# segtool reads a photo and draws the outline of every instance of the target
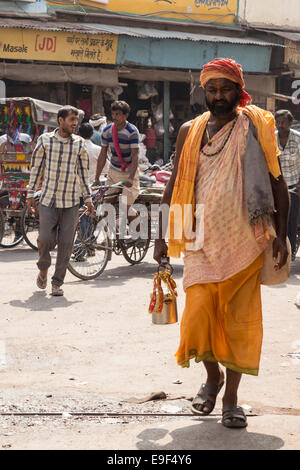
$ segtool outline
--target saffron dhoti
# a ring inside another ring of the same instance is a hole
[[[186,306],[182,317],[180,345],[175,356],[180,366],[189,367],[190,359],[195,358],[196,362],[205,361],[219,362],[228,368],[241,373],[258,375],[262,338],[262,318],[260,285],[264,251],[267,245],[268,216],[274,213],[272,190],[267,171],[275,178],[281,174],[278,159],[278,150],[275,135],[275,122],[272,114],[254,106],[246,106],[251,97],[245,92],[241,66],[230,60],[221,59],[207,64],[200,75],[203,88],[210,79],[224,78],[240,85],[240,106],[233,121],[226,123],[202,149],[203,136],[211,115],[207,112],[195,119],[189,129],[181,154],[170,206],[182,211],[170,211],[168,234],[168,256],[179,257],[184,253],[184,277],[183,284],[186,295]],[[251,167],[251,155],[258,157],[263,152],[266,161],[258,159]],[[260,183],[255,173],[264,176]],[[249,132],[253,132],[252,140]],[[190,212],[185,212],[186,206]]]
[[[246,138],[249,131],[249,122],[246,116],[239,112],[237,121],[226,146],[217,156],[209,157],[201,152],[199,158],[195,181],[195,203],[204,206],[204,243],[202,249],[186,250],[184,258],[184,280],[183,285],[186,292],[186,307],[182,318],[180,347],[176,355],[179,366],[188,367],[190,359],[221,362],[227,368],[243,373],[258,375],[262,338],[262,319],[260,286],[261,282],[260,273],[263,262],[263,253],[265,245],[256,238],[256,231],[249,225],[248,214],[243,189],[243,177],[242,164],[246,148]],[[229,122],[215,137],[211,147],[211,152],[218,148],[233,124]]]
[[[232,277],[222,282],[202,284],[194,284],[186,289],[186,304],[181,323],[181,329],[180,334],[181,338],[179,348],[175,356],[179,365],[183,367],[189,367],[190,359],[195,358],[195,362],[206,361],[219,362],[228,368],[238,372],[254,375],[258,375],[262,338],[262,317],[260,283],[260,273],[263,262],[263,255],[260,255],[252,264]]]

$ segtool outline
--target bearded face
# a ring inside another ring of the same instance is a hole
[[[207,106],[213,116],[224,116],[232,113],[239,104],[240,100],[241,89],[239,85],[227,79],[213,79],[209,80],[205,87],[205,97]]]

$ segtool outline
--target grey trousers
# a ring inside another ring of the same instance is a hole
[[[290,210],[288,222],[288,235],[291,245],[293,254],[296,255],[296,243],[298,227],[299,223],[300,209],[300,199],[296,194],[292,193],[290,193]],[[293,187],[289,187],[290,190]]]
[[[51,283],[60,286],[63,284],[68,264],[71,256],[75,231],[78,219],[78,213],[79,205],[69,208],[56,208],[39,205],[39,215],[40,223],[38,240],[39,258],[37,265],[40,270],[47,270],[51,264],[51,257],[50,252],[52,252],[57,244],[57,256],[55,270]]]

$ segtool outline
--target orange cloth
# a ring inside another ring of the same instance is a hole
[[[206,361],[219,362],[228,368],[238,372],[254,375],[258,375],[262,341],[262,319],[260,285],[260,273],[263,262],[263,255],[260,255],[250,266],[229,279],[220,283],[196,284],[186,289],[186,306],[182,317],[180,331],[180,343],[179,348],[175,356],[179,365],[183,367],[189,367],[191,358],[195,358],[195,362]]]
[[[228,144],[217,156],[207,157],[201,151],[198,163],[198,168],[195,181],[195,189],[196,219],[198,226],[195,230],[195,246],[186,251],[184,258],[184,269],[183,286],[185,290],[193,284],[219,282],[230,278],[250,265],[265,249],[267,245],[265,238],[263,243],[258,243],[255,231],[248,221],[248,210],[243,191],[243,181],[242,158],[245,152],[247,138],[249,126],[249,120],[244,114],[239,113],[236,123],[232,121],[226,124],[214,137],[211,146],[205,146],[203,150],[209,153],[213,153],[218,150],[231,132]],[[203,210],[198,218],[199,208]],[[199,236],[202,243],[197,243]],[[261,230],[263,237],[265,232]]]
[[[168,246],[168,255],[172,257],[180,257],[181,253],[186,251],[186,244],[192,243],[195,239],[191,236],[193,229],[194,219],[192,215],[195,211],[195,181],[202,139],[210,116],[210,112],[206,112],[194,120],[190,128],[183,147],[181,155],[176,179],[172,196],[169,221],[168,237],[169,241]],[[275,120],[271,113],[255,106],[242,107],[237,110],[246,114],[252,121],[258,131],[258,140],[265,154],[266,162],[270,173],[276,178],[281,174],[278,159],[279,151],[276,140],[275,133]],[[176,210],[172,211],[172,206],[181,208],[180,214],[181,222],[176,216]],[[181,232],[178,237],[178,226]]]
[[[208,81],[212,79],[227,79],[234,82],[239,84],[241,88],[240,106],[244,107],[245,106],[252,101],[251,96],[244,90],[245,86],[242,69],[241,65],[231,59],[218,59],[210,62],[204,66],[202,71],[200,75],[200,79],[201,85],[204,88]]]

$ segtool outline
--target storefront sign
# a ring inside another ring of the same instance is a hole
[[[52,31],[43,31],[15,28],[2,28],[0,31],[0,58],[6,59],[25,60],[54,61],[84,63],[115,64],[117,55],[118,43],[118,36],[106,34],[98,34],[94,35],[68,32]]]
[[[162,19],[174,19],[190,21],[192,20],[203,21],[211,21],[221,23],[232,24],[234,22],[238,7],[238,0],[142,0],[138,1],[134,0],[81,0],[81,4],[110,11],[138,15],[148,15],[151,17],[158,17]],[[55,2],[48,1],[48,5],[55,6]]]

